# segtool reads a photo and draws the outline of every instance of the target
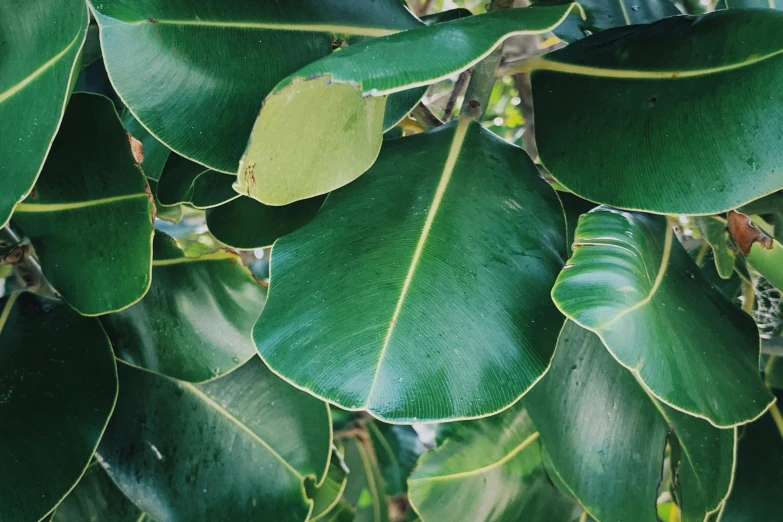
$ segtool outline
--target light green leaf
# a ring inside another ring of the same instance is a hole
[[[94,462],[87,471],[74,489],[57,508],[50,522],[154,522],[142,512],[120,491],[100,465]]]
[[[735,306],[710,284],[676,239],[663,217],[621,211],[602,207],[582,216],[576,231],[574,253],[552,289],[552,297],[560,310],[570,319],[598,334],[612,355],[624,366],[632,371],[657,399],[674,408],[705,419],[719,427],[729,427],[751,421],[761,415],[773,400],[758,374],[759,340],[757,326],[750,317]]]
[[[160,142],[153,136],[134,118],[133,114],[126,110],[122,117],[123,124],[128,134],[140,142],[142,146],[142,150],[144,158],[140,165],[146,177],[150,180],[159,181],[162,172],[171,152],[171,151]]]
[[[559,183],[586,199],[626,209],[638,209],[659,213],[712,214],[730,210],[783,187],[783,153],[778,138],[783,132],[783,111],[777,86],[783,78],[783,13],[770,10],[727,10],[696,17],[671,17],[649,25],[607,30],[549,54],[530,64],[536,117],[536,138],[541,161]],[[688,118],[682,116],[682,107],[688,107]]]
[[[82,317],[63,304],[26,293],[13,293],[0,300],[0,430],[0,520],[18,522],[37,522],[56,506],[76,484],[86,469],[113,410],[117,394],[117,379],[114,359],[109,342],[96,319]]]
[[[381,147],[384,109],[388,95],[411,88],[434,83],[471,67],[489,54],[504,40],[513,35],[538,34],[549,31],[560,23],[577,4],[506,10],[436,24],[360,43],[304,67],[278,84],[265,100],[239,168],[237,191],[270,205],[284,205],[331,191],[356,179],[374,163]],[[433,49],[449,49],[432,60]]]
[[[525,400],[530,415],[540,431],[541,441],[546,447],[550,467],[560,482],[584,507],[593,518],[601,522],[620,521],[656,522],[656,502],[668,430],[672,430],[671,440],[680,451],[672,459],[684,522],[703,522],[708,514],[717,510],[729,491],[733,470],[736,430],[719,430],[704,420],[683,414],[664,405],[648,394],[629,372],[613,360],[596,335],[568,320],[562,331],[551,369]]]
[[[27,0],[23,2],[1,2],[0,7],[0,39],[2,43],[2,64],[0,72],[0,175],[3,184],[0,193],[0,226],[7,224],[15,206],[29,194],[40,172],[64,113],[80,52],[86,37],[89,15],[83,0]]]
[[[98,450],[101,463],[121,489],[133,502],[155,519],[168,522],[269,519],[281,522],[306,520],[314,505],[305,496],[304,479],[309,478],[321,482],[327,471],[331,449],[331,430],[327,405],[287,385],[271,374],[258,359],[253,359],[230,374],[206,384],[196,386],[123,365],[119,365],[120,393],[115,413]]]
[[[152,229],[152,206],[145,178],[132,157],[127,136],[110,100],[102,96],[87,94],[74,94],[71,99],[60,130],[33,193],[14,212],[13,223],[21,228],[30,239],[40,260],[44,275],[70,305],[84,315],[97,315],[123,309],[138,301],[150,286]]]
[[[185,203],[199,209],[204,209],[219,206],[241,196],[231,188],[235,178],[226,174],[209,169],[173,153],[169,158],[161,174],[157,190],[157,196],[162,205],[167,206]]]
[[[749,264],[757,271],[770,283],[777,288],[783,290],[783,246],[779,241],[772,239],[772,248],[768,249],[758,242],[753,243],[750,251],[746,259]],[[752,221],[766,230],[770,226],[758,217],[754,216]]]
[[[271,246],[279,238],[300,228],[313,219],[323,204],[327,196],[319,196],[280,207],[267,206],[249,197],[242,196],[231,201],[214,208],[207,209],[206,214],[207,226],[214,237],[224,244],[236,249],[247,250]]]
[[[563,320],[547,295],[565,258],[564,214],[553,190],[538,176],[535,166],[522,150],[503,141],[479,125],[466,120],[407,138],[387,141],[376,166],[359,181],[329,195],[320,212],[309,224],[277,241],[272,250],[269,301],[253,333],[259,352],[272,369],[290,382],[346,409],[365,409],[381,419],[408,421],[477,417],[493,414],[517,400],[546,370]]]
[[[580,506],[556,490],[549,481],[544,470],[541,458],[539,434],[520,402],[500,414],[476,421],[457,423],[446,438],[436,449],[426,452],[421,458],[409,481],[409,498],[412,506],[424,522],[447,520],[454,522],[550,521],[555,522],[576,521],[583,510]]]
[[[153,281],[149,292],[140,302],[123,311],[102,317],[102,322],[111,340],[117,357],[132,365],[190,382],[207,381],[232,370],[252,357],[256,353],[250,337],[252,327],[264,306],[266,289],[257,282],[236,253],[223,250],[197,257],[186,257],[173,239],[158,231],[154,243]]]
[[[728,279],[733,275],[736,255],[728,243],[729,236],[725,221],[711,217],[697,217],[695,220],[697,227],[713,251],[714,262],[719,276],[724,279]]]
[[[296,2],[228,0],[219,2],[206,0],[89,0],[100,26],[103,53],[108,73],[117,92],[131,111],[157,139],[181,155],[219,171],[234,173],[263,100],[277,82],[306,64],[330,54],[336,41],[352,42],[361,37],[381,36],[422,25],[398,0],[308,0]],[[399,113],[390,119],[401,120]]]
[[[411,426],[399,425],[392,425],[376,421],[369,421],[364,424],[370,437],[382,476],[384,480],[386,495],[392,497],[407,493],[406,481],[420,454],[424,451],[424,447],[416,432]]]
[[[745,427],[739,442],[738,463],[733,488],[720,518],[720,522],[744,522],[774,520],[781,516],[780,493],[783,482],[783,420],[775,406],[772,411],[755,422]]]

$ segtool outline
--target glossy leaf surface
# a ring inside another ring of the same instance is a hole
[[[253,359],[233,372],[209,383],[196,386],[120,364],[119,371],[121,391],[116,410],[98,452],[104,467],[127,496],[153,518],[169,522],[267,519],[279,521],[305,521],[312,508],[312,502],[305,497],[304,481],[307,476],[320,481],[327,469],[331,447],[331,432],[328,409],[325,404],[291,387],[271,374],[258,359]]]
[[[418,86],[431,84],[472,67],[510,36],[545,33],[558,25],[577,4],[517,9],[462,18],[360,43],[304,67],[278,84],[265,101],[239,168],[237,191],[270,205],[282,205],[328,192],[351,182],[367,170],[375,161],[381,148],[384,110],[387,95]],[[444,53],[432,53],[434,48],[449,49]]]
[[[627,520],[657,522],[655,506],[667,436],[670,428],[680,449],[679,458],[671,457],[676,470],[684,522],[702,522],[709,513],[717,510],[728,492],[733,470],[735,430],[720,430],[703,420],[675,411],[652,398],[630,373],[612,358],[596,335],[568,320],[561,334],[551,369],[525,400],[532,419],[540,431],[541,441],[546,447],[554,474],[597,521]]]
[[[116,486],[103,468],[95,462],[91,465],[76,487],[57,508],[50,522],[154,522],[137,508]]]
[[[122,309],[138,301],[146,292],[150,284],[152,229],[152,207],[145,178],[133,158],[127,136],[110,100],[102,96],[87,94],[74,94],[71,99],[60,130],[32,195],[16,208],[13,220],[30,239],[39,257],[44,274],[49,281],[76,310],[85,315],[97,315]]]
[[[465,121],[412,137],[388,141],[376,166],[360,181],[330,194],[314,221],[275,242],[272,252],[270,291],[266,308],[254,329],[254,339],[263,358],[277,374],[317,395],[348,409],[366,409],[380,418],[408,421],[484,416],[500,410],[521,396],[546,370],[563,320],[547,295],[563,262],[565,243],[563,211],[553,190],[538,176],[534,165],[522,150],[503,141],[476,124]]]
[[[300,228],[313,219],[323,204],[327,196],[319,196],[280,207],[267,206],[247,196],[241,196],[236,199],[206,211],[206,219],[209,230],[216,239],[233,248],[242,249],[252,249],[270,246],[279,238]]]
[[[203,209],[219,206],[241,196],[233,190],[232,185],[236,178],[232,176],[212,170],[177,155],[172,155],[167,161],[160,177],[157,190],[157,197],[163,205],[174,205],[187,203],[196,208]]]
[[[536,120],[536,137],[541,161],[558,182],[586,199],[622,208],[645,210],[658,213],[711,214],[726,211],[782,188],[783,154],[778,137],[783,133],[783,106],[777,86],[783,76],[783,13],[771,10],[727,10],[696,17],[671,17],[650,25],[606,30],[546,56],[535,63],[532,80]],[[681,107],[687,106],[689,117],[682,116]],[[585,127],[601,131],[584,133]]]
[[[577,520],[582,510],[580,506],[556,490],[548,480],[542,464],[539,434],[520,402],[500,414],[484,419],[458,423],[439,446],[423,455],[409,481],[409,500],[423,522],[446,520],[457,522],[500,522],[520,520],[564,522]]]
[[[133,114],[164,144],[181,155],[220,171],[234,173],[263,100],[277,82],[306,64],[330,54],[335,39],[352,41],[360,37],[382,36],[422,25],[398,0],[308,0],[301,2],[234,0],[215,2],[208,0],[90,0],[100,27],[104,60],[115,89]]]
[[[748,522],[769,519],[776,513],[780,513],[780,494],[783,481],[783,422],[776,422],[774,416],[770,413],[745,427],[739,442],[738,461],[735,479],[731,494],[727,500],[720,521],[725,522]]]
[[[601,207],[581,217],[576,231],[573,255],[552,289],[552,297],[562,312],[577,323],[597,333],[614,357],[624,366],[632,371],[657,398],[675,408],[706,419],[718,426],[726,427],[747,422],[759,416],[773,400],[758,375],[759,338],[755,322],[712,286],[676,239],[663,217],[621,211]]]
[[[585,12],[586,17],[582,19],[572,15],[553,31],[559,37],[568,42],[572,42],[601,31],[616,27],[649,23],[663,18],[681,14],[674,3],[669,0],[648,0],[641,2],[634,0],[583,0],[579,2]]]
[[[29,194],[39,174],[58,128],[67,102],[78,58],[85,39],[89,16],[85,3],[81,0],[28,0],[22,3],[5,1],[0,4],[0,40],[2,44],[2,57],[0,69],[0,137],[0,178],[2,185],[0,192],[0,226],[7,223],[15,206]]]
[[[266,289],[257,282],[237,254],[223,250],[197,257],[186,257],[173,239],[159,232],[154,241],[153,282],[147,295],[138,303],[123,311],[102,317],[102,321],[111,339],[117,357],[130,364],[185,381],[198,382],[209,380],[232,370],[249,359],[256,353],[250,337],[252,327],[264,306]]]
[[[117,379],[114,359],[108,339],[96,319],[82,317],[60,302],[48,300],[26,293],[14,293],[0,300],[0,438],[0,521],[36,522],[44,517],[77,483],[87,467],[113,409],[117,393]]]

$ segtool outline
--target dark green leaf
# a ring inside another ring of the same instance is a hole
[[[406,481],[420,454],[425,450],[419,438],[413,427],[401,425],[392,425],[375,421],[369,421],[365,425],[370,437],[379,466],[384,480],[386,495],[393,496],[405,494],[407,490]]]
[[[87,94],[74,94],[71,99],[60,130],[33,193],[15,209],[13,220],[30,239],[40,259],[44,275],[71,306],[84,315],[96,315],[120,310],[134,304],[146,293],[150,283],[152,248],[152,207],[145,178],[133,159],[127,136],[110,100],[102,96]]]
[[[783,78],[783,13],[770,10],[727,10],[696,17],[670,17],[650,25],[612,29],[579,41],[534,62],[532,81],[536,118],[536,138],[541,161],[559,183],[586,199],[628,209],[638,209],[661,213],[712,214],[732,209],[783,187],[783,151],[778,140],[783,131],[783,106],[778,85]],[[682,107],[688,107],[688,117],[683,117]]]
[[[582,511],[580,506],[556,490],[548,480],[542,464],[540,449],[539,434],[520,402],[500,414],[481,420],[458,423],[439,446],[423,455],[409,481],[409,496],[411,504],[424,522],[447,520],[454,522],[546,521],[557,522],[576,521]]]
[[[222,378],[196,386],[120,364],[119,371],[121,392],[115,413],[99,448],[101,463],[126,495],[153,518],[167,522],[187,521],[244,520],[305,521],[312,508],[312,502],[305,497],[304,479],[308,477],[321,481],[328,467],[331,448],[331,433],[328,408],[325,404],[291,387],[270,373],[258,359],[252,359],[240,368]]]
[[[108,339],[96,319],[82,317],[60,302],[47,300],[27,293],[14,293],[0,300],[0,438],[0,520],[18,522],[36,522],[44,517],[76,484],[85,471],[112,412],[117,394],[117,379],[114,359]]]
[[[604,206],[582,216],[576,231],[573,255],[552,289],[552,298],[564,314],[584,327],[597,333],[615,358],[634,373],[654,396],[669,406],[707,420],[719,427],[727,427],[747,422],[761,415],[773,400],[758,375],[759,336],[754,321],[725,298],[704,276],[677,240],[664,217],[618,211]]]
[[[89,15],[84,0],[26,0],[22,2],[3,2],[0,6],[0,38],[2,53],[0,72],[0,176],[3,184],[0,194],[0,226],[7,224],[15,205],[29,194],[40,172],[64,112],[81,49],[85,41]]]
[[[542,34],[558,25],[577,4],[509,10],[462,18],[359,43],[304,67],[278,84],[265,100],[239,168],[237,190],[266,204],[281,205],[327,193],[356,179],[376,161],[381,145],[387,95],[433,83],[469,68],[491,53],[505,39],[514,35]],[[449,49],[432,61],[433,49]]]
[[[563,262],[565,247],[563,211],[553,190],[542,179],[525,153],[475,124],[465,121],[412,137],[387,141],[377,165],[361,180],[329,195],[321,211],[309,224],[277,241],[273,247],[269,301],[253,332],[260,354],[273,369],[298,386],[348,409],[366,409],[380,418],[409,421],[483,416],[502,410],[526,391],[546,370],[563,320],[547,295]]]
[[[76,487],[57,508],[56,512],[52,518],[52,522],[154,522],[142,512],[126,497],[122,493],[100,465],[94,463],[86,472]]]
[[[196,208],[203,209],[219,206],[241,196],[233,190],[232,185],[236,178],[207,168],[177,155],[172,155],[168,160],[161,175],[157,191],[157,196],[162,205],[175,205],[183,203],[187,203]]]
[[[202,382],[231,371],[256,353],[250,337],[252,327],[264,306],[266,291],[243,265],[237,254],[222,250],[196,258],[186,257],[173,239],[158,231],[154,243],[153,282],[149,292],[140,302],[123,311],[104,316],[102,321],[112,341],[117,357],[133,365],[189,382]]]
[[[348,474],[346,472],[333,457],[326,477],[322,484],[316,488],[313,481],[307,481],[306,488],[308,497],[313,499],[314,506],[309,520],[315,521],[320,519],[336,508],[346,487]]]
[[[164,144],[181,155],[220,171],[234,173],[263,100],[277,82],[306,64],[330,54],[336,39],[343,41],[359,37],[380,36],[422,25],[398,0],[308,0],[296,2],[231,0],[216,2],[208,0],[90,0],[100,28],[105,63],[115,88],[133,114]]]
[[[539,430],[557,480],[575,497],[596,520],[656,522],[656,502],[667,435],[671,428],[682,457],[674,459],[684,522],[702,522],[707,514],[718,509],[729,490],[733,469],[735,430],[719,430],[707,422],[671,409],[650,396],[631,374],[613,360],[596,335],[569,321],[562,331],[551,369],[525,400],[529,412]]]
[[[384,491],[383,479],[373,455],[368,447],[356,439],[347,439],[345,447],[345,462],[350,471],[343,498],[355,508],[354,522],[389,522],[388,506]]]
[[[280,237],[299,229],[311,220],[321,207],[327,196],[319,196],[280,207],[267,206],[249,197],[242,196],[217,207],[206,210],[207,227],[216,239],[233,248],[246,250],[270,246]]]

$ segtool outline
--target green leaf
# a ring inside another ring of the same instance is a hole
[[[163,206],[167,206],[185,203],[199,209],[204,209],[222,205],[241,196],[233,190],[232,185],[236,178],[210,169],[174,154],[168,159],[160,177],[157,190],[157,196]]]
[[[422,25],[398,0],[307,0],[294,3],[275,0],[215,2],[208,0],[89,0],[101,29],[101,39],[106,67],[116,91],[131,111],[157,139],[181,155],[219,171],[234,173],[263,100],[277,82],[306,64],[330,54],[335,40],[352,41],[359,37],[381,36]]]
[[[717,0],[716,9],[725,9],[748,8],[774,8],[781,9],[783,6],[778,6],[776,0]]]
[[[547,296],[565,256],[564,214],[553,190],[539,178],[534,164],[522,150],[507,143],[475,123],[462,120],[413,137],[387,141],[376,166],[357,182],[330,194],[320,212],[308,225],[278,240],[272,248],[269,302],[252,333],[260,353],[273,370],[290,382],[346,409],[364,409],[383,420],[410,421],[486,416],[503,409],[524,393],[546,371],[563,320]]]
[[[93,463],[81,479],[76,487],[57,508],[50,522],[154,522],[142,512],[120,491],[100,465]]]
[[[447,520],[455,522],[469,522],[542,521],[565,522],[577,520],[582,510],[580,506],[556,490],[549,481],[542,465],[539,434],[520,401],[509,409],[497,415],[476,421],[457,423],[444,441],[436,449],[426,452],[421,458],[409,481],[409,498],[412,506],[424,522]]]
[[[696,17],[670,17],[650,25],[611,29],[573,44],[533,62],[532,85],[536,116],[536,139],[542,163],[559,183],[586,199],[618,207],[662,213],[711,214],[726,211],[782,188],[780,137],[783,127],[777,86],[783,77],[783,13],[770,10],[727,10]],[[688,106],[689,117],[682,118],[682,108]]]
[[[507,10],[453,20],[359,43],[304,67],[278,84],[265,100],[239,168],[237,191],[270,205],[282,205],[328,192],[355,180],[374,163],[381,147],[384,109],[388,95],[414,87],[431,84],[472,67],[510,36],[545,33],[558,25],[577,4]],[[449,49],[436,60],[431,59],[433,49]]]
[[[26,293],[13,293],[0,300],[0,430],[0,520],[18,522],[37,522],[58,504],[77,483],[87,467],[113,410],[117,394],[117,379],[114,359],[109,342],[96,319],[82,317],[63,304]]]
[[[573,15],[569,17],[552,32],[565,41],[572,42],[601,31],[616,27],[649,23],[663,18],[681,14],[674,3],[669,0],[647,0],[643,1],[631,0],[581,0],[579,3],[584,10],[586,17],[583,19]]]
[[[783,483],[783,422],[777,409],[775,409],[755,422],[745,427],[739,442],[738,463],[733,488],[720,518],[721,522],[746,522],[776,519],[780,514],[780,488]]]
[[[729,236],[725,221],[711,217],[697,217],[695,220],[697,227],[713,251],[714,260],[717,271],[720,277],[724,279],[728,279],[733,275],[736,255],[728,243]]]
[[[551,467],[557,478],[595,520],[656,522],[656,502],[668,430],[673,430],[672,441],[680,449],[678,458],[672,457],[684,522],[702,522],[708,514],[717,510],[729,491],[732,476],[736,430],[719,430],[703,420],[683,414],[664,405],[648,394],[629,372],[613,360],[596,335],[568,321],[562,331],[551,369],[524,401],[540,433],[542,443],[546,446]]]
[[[320,486],[316,487],[313,481],[307,481],[306,488],[308,497],[313,499],[314,505],[312,512],[309,519],[313,521],[321,519],[326,515],[336,508],[341,498],[346,487],[348,474],[341,466],[337,464],[333,457],[326,478]]]
[[[353,438],[346,441],[345,450],[345,462],[350,470],[343,498],[355,508],[356,513],[353,519],[354,522],[389,522],[388,506],[384,491],[383,479],[371,450],[361,442]]]
[[[783,246],[779,241],[772,239],[772,249],[766,249],[759,241],[752,244],[751,249],[747,258],[747,262],[775,287],[779,289],[783,290]],[[754,216],[753,222],[765,227],[769,226],[759,218]]]
[[[0,177],[3,181],[3,187],[0,191],[0,226],[6,226],[15,206],[29,194],[40,172],[64,113],[80,52],[85,40],[89,18],[86,6],[82,0],[26,0],[23,4],[6,2],[0,5],[0,33],[2,40],[2,66],[0,70],[0,160]]]
[[[391,497],[404,494],[407,492],[406,481],[419,456],[425,450],[416,432],[411,426],[397,425],[392,425],[375,421],[369,421],[365,423],[384,481],[386,494]]]
[[[141,142],[144,159],[140,165],[146,177],[150,180],[159,181],[162,172],[171,152],[168,148],[152,136],[135,118],[132,113],[126,110],[122,117],[123,124],[129,135]]]
[[[267,206],[249,197],[242,196],[231,201],[206,211],[206,220],[209,230],[217,240],[235,249],[248,250],[270,246],[279,238],[300,228],[313,219],[323,204],[327,196],[319,196],[280,207]]]
[[[250,337],[252,327],[264,305],[267,290],[257,282],[236,253],[223,250],[197,257],[186,257],[173,239],[158,231],[154,241],[153,280],[150,290],[140,302],[123,311],[102,317],[102,321],[112,342],[117,357],[132,365],[190,382],[207,381],[232,370],[252,357],[256,353]]]
[[[163,206],[157,198],[157,192],[158,182],[148,178],[147,181],[151,192],[153,196],[156,212],[154,217],[174,223],[178,223],[182,220],[184,213],[183,205]]]
[[[70,305],[84,315],[97,315],[123,309],[138,301],[146,293],[150,283],[152,248],[152,207],[145,178],[133,159],[127,136],[110,100],[102,96],[89,94],[74,94],[71,99],[58,136],[53,145],[33,194],[15,208],[13,220],[30,239],[40,260],[44,275]]]
[[[331,433],[328,406],[306,394],[299,392],[271,374],[258,359],[252,359],[239,369],[215,381],[197,386],[119,364],[121,389],[116,411],[99,448],[101,463],[125,494],[137,505],[155,519],[170,522],[187,521],[246,520],[305,521],[312,508],[312,502],[305,497],[304,480],[309,477],[320,482],[328,469],[331,446]]]
[[[574,253],[552,289],[552,297],[560,310],[570,319],[598,334],[612,355],[624,366],[632,371],[655,397],[671,407],[705,419],[719,427],[728,427],[754,420],[765,411],[773,399],[758,375],[759,337],[755,322],[712,286],[676,239],[663,217],[621,211],[601,207],[581,217],[576,231]]]

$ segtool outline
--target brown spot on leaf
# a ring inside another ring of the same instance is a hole
[[[145,183],[145,191],[148,195],[148,199],[152,207],[152,222],[154,223],[157,213],[157,209],[154,196],[152,193],[149,183]]]
[[[256,189],[256,181],[254,171],[256,165],[255,163],[247,166],[245,170],[245,174],[249,191],[249,193],[254,193]]]
[[[0,259],[0,265],[9,264],[16,264],[21,262],[32,254],[32,248],[30,244],[26,244],[22,243],[24,244],[20,244],[14,248],[7,254]]]
[[[153,17],[149,17],[147,20],[149,23],[156,24],[158,23],[158,21],[157,19]]]
[[[141,164],[144,160],[143,147],[143,143],[128,133],[128,137],[132,153],[135,160],[137,164]]]
[[[733,210],[728,213],[728,229],[737,246],[744,256],[748,256],[752,247],[753,243],[757,242],[767,249],[772,249],[773,245],[773,239],[762,230],[754,226],[748,216]]]

